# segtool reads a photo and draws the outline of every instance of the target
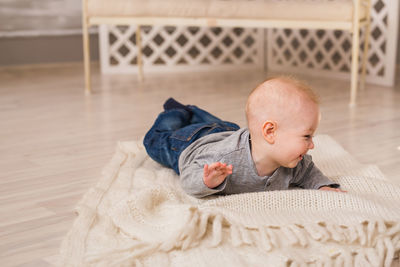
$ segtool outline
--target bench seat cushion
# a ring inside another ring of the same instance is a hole
[[[94,17],[154,17],[213,18],[252,19],[300,20],[343,21],[350,21],[352,18],[352,10],[353,0],[88,0],[88,15]],[[363,19],[366,13],[365,10],[361,10],[360,15]]]

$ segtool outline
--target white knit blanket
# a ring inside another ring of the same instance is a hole
[[[268,266],[364,266],[390,266],[394,257],[400,250],[400,188],[386,180],[377,167],[361,165],[328,136],[321,135],[315,138],[316,148],[312,153],[315,163],[327,176],[341,184],[348,193],[342,193],[312,190],[294,190],[252,193],[210,198],[199,200],[186,195],[180,187],[177,175],[172,170],[162,167],[149,158],[140,142],[119,142],[115,155],[104,171],[97,185],[88,191],[76,208],[78,216],[61,246],[61,266]]]

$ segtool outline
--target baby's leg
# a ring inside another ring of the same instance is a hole
[[[219,118],[200,108],[194,105],[188,105],[187,107],[190,109],[193,114],[190,122],[192,123],[190,124],[201,123],[208,123],[219,122],[223,121]]]
[[[154,129],[161,132],[171,131],[175,131],[180,129],[190,124],[191,114],[187,111],[183,109],[170,109],[172,110],[167,110],[161,113],[157,118],[153,126]]]
[[[164,104],[163,106],[166,111],[169,110],[177,109],[184,110],[188,111],[191,115],[190,125],[191,124],[193,124],[207,122],[219,122],[222,120],[204,110],[197,107],[198,106],[192,105],[184,105],[172,98],[169,98]]]
[[[147,133],[144,138],[143,143],[149,156],[156,161],[166,166],[174,169],[178,174],[178,165],[179,151],[174,150],[172,146],[170,136],[175,132],[187,126],[190,122],[191,115],[189,112],[182,109],[171,109],[163,112],[158,116],[155,122],[151,128]]]
[[[209,134],[225,131],[234,131],[239,129],[239,126],[230,122],[223,121],[204,110],[192,105],[185,106],[171,98],[165,102],[164,107],[165,111],[158,116],[153,126],[147,133],[143,142],[147,152],[151,158],[160,163],[175,170],[175,172],[179,174],[178,162],[180,154],[186,147],[199,138]]]

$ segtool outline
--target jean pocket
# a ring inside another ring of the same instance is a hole
[[[206,135],[219,126],[218,125],[217,123],[210,123],[206,124],[202,123],[198,125],[196,124],[185,127],[179,130],[172,133],[170,137],[170,138],[175,139],[186,142],[190,141],[194,138],[196,137],[198,138]]]

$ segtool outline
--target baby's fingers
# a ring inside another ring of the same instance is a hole
[[[232,173],[233,167],[232,165],[227,165],[227,163],[223,163],[223,165],[222,163],[219,169],[223,171],[224,173],[228,173],[228,174]]]
[[[225,170],[224,170],[227,175],[232,174],[233,170],[233,166],[231,165],[229,165],[225,167]]]
[[[205,176],[208,176],[209,174],[209,168],[208,164],[205,164],[203,170]]]
[[[215,162],[213,163],[210,165],[209,166],[210,171],[211,170],[215,170],[220,168],[222,164],[219,162]]]

